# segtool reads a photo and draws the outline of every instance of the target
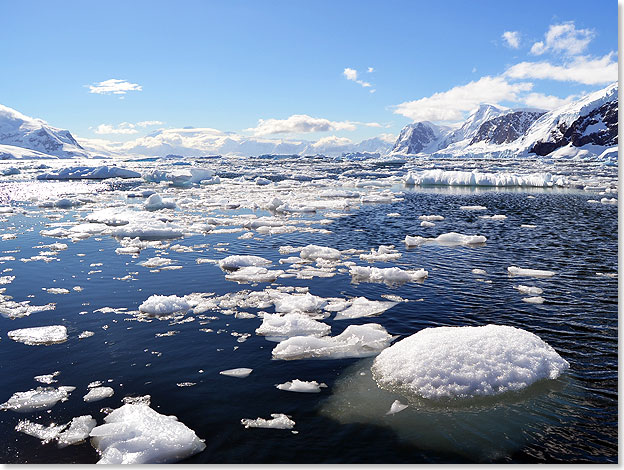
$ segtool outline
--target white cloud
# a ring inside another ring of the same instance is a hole
[[[522,62],[512,66],[505,72],[505,76],[516,79],[549,79],[559,81],[575,82],[587,85],[596,85],[607,84],[618,80],[618,62],[613,60],[615,53],[610,53],[601,58],[591,58],[584,56],[577,57],[570,62],[563,65],[554,65],[546,61],[540,62]]]
[[[367,72],[370,73],[374,72],[375,69],[372,67],[368,67]]]
[[[372,87],[372,84],[368,82],[361,80],[358,79],[358,74],[357,70],[349,68],[345,68],[343,72],[343,74],[347,80],[353,81],[366,88]],[[373,69],[369,67],[369,72],[373,72]]]
[[[351,131],[356,129],[356,125],[349,121],[332,121],[322,118],[316,118],[306,115],[293,115],[285,119],[259,119],[257,127],[253,128],[245,129],[245,131],[250,132],[257,136],[274,134],[289,133],[300,133],[321,132],[345,130]]]
[[[93,131],[97,134],[103,135],[110,134],[123,134],[127,135],[139,133],[136,129],[134,124],[126,122],[123,122],[116,126],[115,125],[103,124],[98,125]]]
[[[152,126],[161,125],[164,123],[163,122],[155,120],[151,121],[147,120],[149,121],[144,121],[138,122],[137,121],[136,126],[144,128],[147,127]]]
[[[486,76],[462,86],[455,87],[447,91],[436,93],[431,96],[412,101],[402,103],[395,106],[394,113],[402,115],[417,121],[458,121],[464,118],[464,113],[473,109],[484,102],[494,104],[504,101],[519,101],[519,93],[526,91],[531,91],[532,83],[526,82],[510,83],[503,77],[494,77]]]
[[[328,136],[320,139],[311,145],[315,148],[326,147],[334,147],[345,146],[353,144],[353,141],[349,138],[333,136]]]
[[[551,25],[545,35],[545,40],[534,43],[531,49],[531,53],[535,55],[541,55],[548,51],[552,51],[569,55],[577,55],[583,52],[594,37],[594,31],[589,29],[576,29],[574,21],[560,23],[562,24]]]
[[[130,91],[142,91],[142,86],[137,84],[128,82],[127,80],[115,79],[110,79],[98,83],[94,85],[89,85],[90,93],[101,94],[108,94],[123,95]]]
[[[529,107],[533,108],[537,108],[547,110],[551,110],[561,106],[569,103],[578,98],[579,97],[575,95],[571,95],[565,98],[561,98],[551,95],[547,95],[540,93],[530,93],[524,97],[523,102]]]
[[[520,33],[516,31],[507,31],[503,33],[502,37],[506,42],[507,46],[514,49],[518,49],[520,46]]]

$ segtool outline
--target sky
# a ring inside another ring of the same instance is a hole
[[[105,139],[121,142],[139,138],[160,129],[176,129],[190,126],[267,139],[348,139],[354,142],[380,135],[396,136],[405,125],[415,121],[458,122],[481,102],[513,107],[550,109],[617,80],[617,3],[610,1],[565,0],[481,1],[295,1],[213,1],[19,1],[0,0],[0,103],[86,139]]]

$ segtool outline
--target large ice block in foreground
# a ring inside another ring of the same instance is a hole
[[[375,360],[371,368],[375,380],[382,388],[416,395],[427,399],[458,398],[501,394],[510,391],[518,391],[542,379],[555,379],[570,366],[554,349],[534,334],[518,328],[491,324],[483,327],[445,327],[427,328],[404,339],[382,352]]]
[[[104,464],[174,463],[191,456],[204,450],[205,444],[195,433],[174,416],[168,416],[160,414],[145,404],[126,404],[112,412],[104,418],[105,424],[95,427],[90,433],[92,445],[97,449],[101,457],[98,463]]]

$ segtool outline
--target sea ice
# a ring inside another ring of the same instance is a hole
[[[378,261],[389,261],[397,259],[401,257],[401,253],[394,249],[394,245],[380,245],[377,250],[371,248],[371,252],[367,254],[361,254],[360,259],[371,262]]]
[[[273,350],[272,354],[275,359],[291,360],[311,358],[327,359],[374,356],[389,345],[393,338],[380,324],[365,324],[363,325],[350,325],[339,335],[331,337],[327,336],[323,337],[299,336],[287,339],[279,343]]]
[[[140,173],[134,171],[121,168],[114,166],[102,166],[96,167],[77,166],[73,167],[69,167],[46,173],[41,174],[37,176],[37,180],[59,180],[82,179],[96,179],[121,178],[137,178],[141,177]]]
[[[102,387],[98,387],[90,388],[89,392],[82,399],[86,402],[90,402],[97,401],[113,396],[114,392],[114,388],[104,386]]]
[[[436,243],[447,246],[484,244],[487,240],[486,236],[476,235],[466,235],[454,232],[450,232],[448,233],[442,234],[435,238],[428,238],[417,236],[413,237],[409,235],[405,237],[405,244],[408,246],[419,246],[425,243]]]
[[[303,294],[293,294],[284,293],[276,295],[273,301],[276,312],[281,313],[303,312],[308,313],[315,312],[322,309],[327,305],[328,301],[324,298],[307,293]]]
[[[524,294],[537,295],[543,294],[543,290],[541,288],[533,286],[518,285],[518,286],[514,287],[519,291]]]
[[[487,207],[479,205],[468,205],[464,206],[460,206],[461,211],[462,210],[473,211],[478,211],[487,210]]]
[[[258,256],[246,255],[232,255],[220,260],[218,263],[222,269],[226,269],[233,270],[246,267],[252,267],[264,266],[272,264],[270,260]]]
[[[234,272],[226,274],[225,277],[227,280],[234,281],[241,283],[273,282],[285,272],[282,270],[269,270],[263,267],[249,266],[248,267],[244,267]]]
[[[301,249],[300,257],[304,259],[316,260],[320,258],[327,260],[339,260],[341,256],[340,251],[333,248],[322,246],[312,245],[308,245]]]
[[[13,330],[8,332],[8,337],[17,342],[21,342],[28,345],[47,345],[61,343],[67,340],[67,330],[65,326],[59,325],[55,325],[51,326],[35,327]]]
[[[385,283],[390,285],[395,284],[402,284],[408,282],[422,281],[428,276],[428,272],[423,269],[413,270],[403,270],[397,267],[383,268],[356,266],[351,266],[350,271],[353,281],[360,282]]]
[[[234,377],[241,378],[245,378],[249,376],[253,370],[254,369],[248,368],[234,368],[236,369],[231,369],[218,372],[220,373],[218,374]]]
[[[570,366],[556,351],[537,336],[527,331],[510,326],[488,325],[480,327],[444,327],[426,328],[404,339],[382,352],[375,360],[371,369],[379,386],[386,389],[410,393],[429,399],[491,395],[520,390],[539,380],[546,379],[555,379]]]
[[[155,411],[146,404],[126,404],[113,411],[104,418],[105,424],[93,428],[90,434],[92,444],[97,450],[101,457],[98,463],[103,464],[112,464],[173,463],[184,459],[204,450],[205,445],[192,430],[172,416],[163,415]]]
[[[174,295],[167,296],[163,295],[152,295],[139,306],[139,311],[147,314],[156,316],[169,315],[176,313],[186,313],[191,307],[185,298]]]
[[[0,409],[5,410],[12,410],[18,412],[29,412],[50,409],[60,401],[67,401],[69,394],[76,388],[71,386],[62,386],[57,388],[49,387],[38,387],[35,389],[23,392],[16,392],[4,403],[0,404]]]
[[[522,301],[529,303],[538,304],[542,304],[545,300],[543,297],[539,296],[535,296],[531,297],[523,298]]]
[[[298,379],[294,379],[294,380],[286,382],[285,383],[276,385],[276,388],[286,391],[304,393],[320,393],[322,387],[326,389],[327,385],[323,383],[319,384],[318,382],[314,381],[303,381]]]
[[[272,419],[265,419],[261,418],[253,419],[241,419],[241,424],[246,428],[260,428],[283,429],[292,429],[296,424],[294,421],[284,414],[271,414]]]
[[[508,269],[509,274],[514,275],[522,276],[543,277],[550,277],[555,275],[556,273],[552,271],[547,270],[527,269],[514,266],[510,266]]]
[[[90,414],[73,418],[69,424],[69,427],[57,436],[57,445],[61,448],[71,445],[77,444],[82,442],[88,438],[91,431],[96,425],[96,421]]]
[[[363,297],[357,297],[352,301],[350,306],[344,310],[338,312],[333,320],[338,320],[351,319],[378,315],[398,304],[398,302],[382,301],[375,301],[367,299]]]
[[[296,312],[283,315],[264,313],[262,324],[255,330],[256,334],[264,336],[271,341],[281,341],[286,338],[297,336],[324,336],[329,334],[331,329],[329,325],[313,319],[305,314]]]
[[[144,205],[144,208],[149,211],[154,211],[164,209],[175,209],[177,206],[175,200],[171,199],[163,199],[160,195],[156,194],[152,194],[147,200]]]
[[[392,415],[404,410],[405,409],[409,406],[404,404],[399,401],[400,400],[395,400],[392,404],[389,411],[385,414],[388,415]]]

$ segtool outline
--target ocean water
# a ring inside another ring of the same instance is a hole
[[[122,397],[150,395],[154,410],[176,417],[205,441],[206,449],[183,463],[317,463],[570,462],[617,463],[617,433],[617,204],[588,203],[603,196],[576,188],[509,188],[403,187],[398,180],[375,182],[405,173],[405,167],[324,163],[319,170],[313,163],[285,161],[277,172],[274,162],[246,163],[247,167],[217,168],[222,184],[181,188],[138,181],[40,183],[30,179],[29,167],[2,183],[0,203],[14,207],[15,213],[1,215],[2,234],[16,234],[0,241],[0,276],[16,276],[1,287],[16,301],[29,300],[33,306],[55,303],[55,308],[15,319],[0,317],[0,403],[15,393],[43,386],[32,378],[60,370],[54,385],[76,386],[69,398],[48,410],[29,413],[0,411],[0,463],[94,463],[100,458],[89,442],[62,448],[14,430],[21,418],[47,425],[90,413],[101,425],[108,409],[120,407]],[[305,287],[316,296],[384,300],[384,294],[406,299],[379,316],[345,321],[325,320],[335,336],[350,324],[378,323],[399,340],[428,327],[498,324],[527,329],[552,346],[571,366],[559,379],[538,382],[521,392],[486,398],[438,402],[422,399],[394,416],[384,414],[398,395],[378,389],[369,371],[373,358],[274,360],[270,354],[276,343],[255,334],[262,318],[240,318],[240,311],[257,315],[259,310],[234,305],[174,319],[145,318],[136,314],[139,305],[153,294],[184,296],[193,293],[211,293],[217,297],[243,290],[256,291],[281,286]],[[214,227],[239,230],[188,234],[144,249],[136,257],[114,253],[121,242],[105,232],[77,241],[42,236],[41,230],[73,226],[91,212],[108,206],[140,211],[143,198],[126,199],[127,192],[150,189],[178,200],[178,209],[158,211],[157,216],[184,225],[213,217],[224,223]],[[303,247],[311,243],[344,251],[341,260],[365,266],[428,270],[427,280],[400,285],[354,282],[344,264],[334,266],[331,277],[280,277],[274,283],[240,284],[225,279],[225,273],[214,262],[196,263],[198,258],[217,260],[230,255],[257,255],[273,261],[273,269],[290,269],[278,260],[296,254],[279,253],[281,246]],[[292,184],[277,193],[300,204],[319,199],[319,192],[328,188],[362,192],[390,191],[397,197],[389,203],[361,203],[350,198],[333,198],[334,206],[311,212],[293,212],[281,217],[297,229],[290,233],[263,234],[240,227],[251,217],[276,217],[258,203],[277,183],[261,187],[251,183],[257,175]],[[59,344],[32,346],[12,341],[6,334],[13,329],[64,324],[69,340]],[[487,236],[487,243],[477,246],[443,246],[431,243],[406,249],[404,235],[436,236],[448,232]],[[272,413],[287,413],[296,423],[294,430],[244,429],[240,419],[269,418]],[[318,395],[279,391],[274,385],[298,378],[328,384]],[[394,245],[402,257],[389,262],[366,263],[358,255],[381,245]],[[37,200],[67,196],[90,199],[82,206],[66,209],[37,207]],[[88,404],[81,399],[93,380],[114,388],[114,396]],[[556,271],[551,279],[509,276],[508,265]],[[543,305],[524,302],[518,284],[542,287]],[[137,264],[155,256],[165,257],[182,269],[160,270]],[[55,241],[69,245],[46,260],[27,260]],[[245,379],[219,375],[219,370],[249,366],[254,371]],[[420,214],[440,214],[446,218],[431,228],[420,227]],[[602,169],[587,174],[612,179],[614,170]],[[486,211],[460,210],[465,205],[485,205]],[[69,294],[52,294],[47,288],[67,288]],[[505,220],[483,219],[483,215],[505,214]],[[79,340],[82,331],[93,331],[95,335]],[[193,251],[171,250],[176,243]],[[473,275],[472,269],[485,269],[486,275]],[[148,169],[154,162],[140,162],[139,168]],[[233,180],[247,175],[249,185]]]

